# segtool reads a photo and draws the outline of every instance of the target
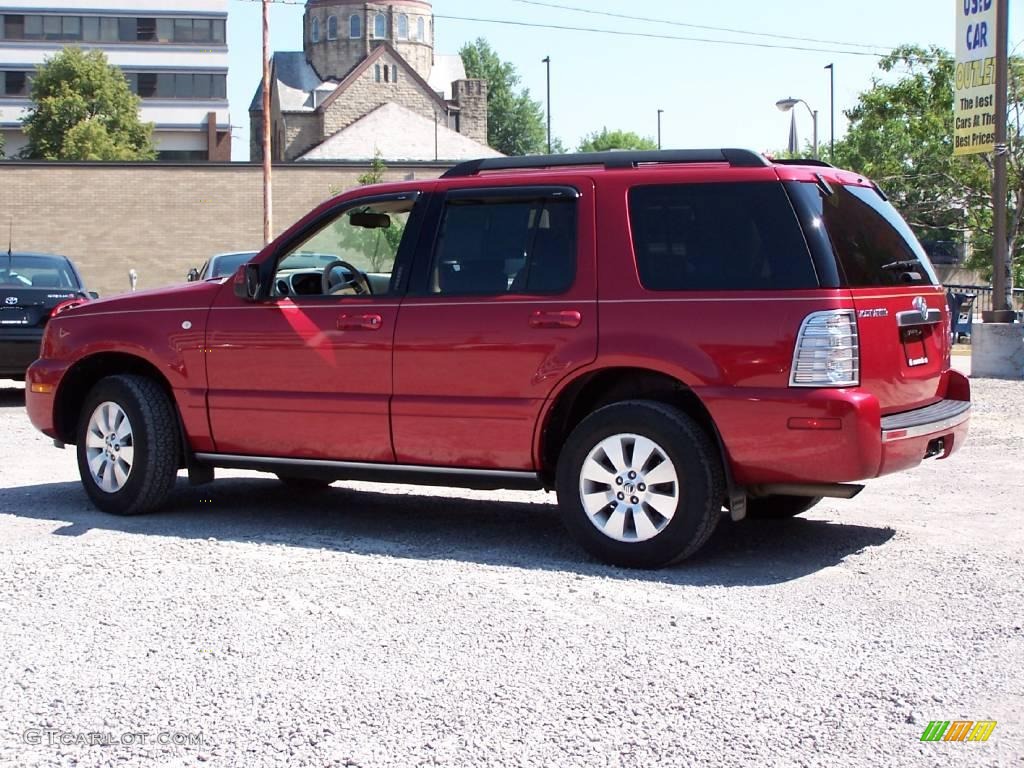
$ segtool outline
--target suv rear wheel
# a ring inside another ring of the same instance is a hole
[[[585,549],[605,562],[628,567],[659,568],[694,554],[709,538],[721,515],[724,481],[718,452],[710,438],[693,419],[676,409],[654,401],[626,401],[601,408],[582,421],[570,435],[559,458],[556,483],[561,514],[566,527]]]
[[[82,483],[92,502],[103,511],[120,515],[133,515],[152,511],[164,501],[174,484],[178,470],[179,432],[174,409],[164,390],[155,381],[135,375],[116,375],[101,380],[90,390],[80,417],[77,433],[77,456]]]

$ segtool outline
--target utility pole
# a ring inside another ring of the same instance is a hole
[[[1012,287],[1012,273],[1007,240],[1007,158],[1008,152],[1007,135],[1008,43],[1008,0],[996,0],[997,27],[995,89],[995,124],[993,194],[994,235],[993,268],[993,287],[992,312],[988,320],[992,322],[1013,322]]]
[[[662,148],[662,128],[661,123],[662,119],[663,109],[657,109],[657,139],[658,149],[661,150]]]
[[[263,84],[262,88],[263,130],[262,140],[264,219],[264,244],[269,244],[273,237],[272,220],[272,190],[271,183],[272,165],[271,152],[272,148],[271,125],[271,101],[269,23],[270,5],[270,0],[262,0],[262,24]]]
[[[552,152],[551,112],[551,58],[548,56],[541,61],[547,65],[547,152],[550,156]]]
[[[835,134],[835,100],[834,77],[834,64],[831,63],[823,68],[830,71],[830,163],[834,164],[835,160],[834,154]]]

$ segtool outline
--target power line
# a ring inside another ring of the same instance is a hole
[[[566,31],[595,33],[619,36],[682,41],[736,46],[803,51],[880,58],[889,54],[864,51],[855,51],[816,47],[791,45],[752,41],[727,40],[710,38],[608,29],[511,20],[434,14],[437,19],[468,21],[480,23],[495,24]],[[290,0],[271,0],[271,2],[286,2]]]
[[[838,45],[858,48],[890,50],[893,46],[858,43],[827,39],[813,38],[708,25],[704,25],[667,19],[647,17],[591,9],[546,2],[539,0],[511,0],[523,4],[601,16],[690,28],[795,41]]]

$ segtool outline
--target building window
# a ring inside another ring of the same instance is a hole
[[[22,71],[9,71],[4,73],[0,73],[0,96],[8,96],[13,97],[29,95],[31,79],[30,73]]]
[[[219,73],[167,73],[139,72],[124,74],[131,90],[143,99],[195,99],[204,100],[215,99],[222,100],[226,98],[226,75]]]
[[[379,83],[382,81],[382,70],[379,64],[375,66],[375,81]]]
[[[390,69],[388,65],[384,65],[384,82],[390,82]]]
[[[378,39],[385,39],[387,36],[387,23],[385,15],[383,13],[379,13],[375,16],[374,23],[374,37]]]
[[[398,66],[393,64],[392,69],[392,82],[397,84],[398,80]]]
[[[425,21],[423,17],[417,18],[417,26],[416,39],[420,41],[425,41]]]
[[[350,38],[355,39],[360,38],[362,34],[361,25],[361,17],[358,15],[352,15],[349,20],[350,34]]]
[[[311,21],[311,32],[310,34],[312,43],[318,43],[320,40],[320,23],[318,18],[314,17]]]
[[[333,15],[327,18],[327,39],[332,41],[337,39],[338,33],[337,17]]]
[[[409,35],[409,20],[407,14],[401,14],[398,18],[398,39],[408,39]]]
[[[158,18],[152,17],[118,16],[40,15],[0,14],[0,38],[11,40],[40,40],[74,42],[79,41],[109,43],[177,43],[224,44],[226,39],[225,19]]]

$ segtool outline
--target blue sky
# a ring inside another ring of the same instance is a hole
[[[742,146],[760,150],[785,148],[790,118],[773,106],[780,97],[802,98],[819,111],[819,137],[824,148],[829,138],[829,62],[835,65],[837,139],[846,130],[841,111],[852,106],[877,72],[878,57],[835,52],[851,48],[816,39],[887,48],[904,43],[935,44],[954,51],[955,11],[961,0],[906,0],[866,3],[843,0],[821,0],[813,5],[804,0],[733,0],[729,2],[630,2],[626,0],[543,0],[547,5],[571,6],[616,14],[636,14],[655,19],[803,38],[802,42],[574,12],[516,0],[434,0],[435,15],[503,20],[826,49],[814,51],[708,43],[691,40],[644,38],[436,18],[437,52],[456,53],[462,45],[481,36],[518,69],[524,84],[538,101],[545,98],[545,56],[552,56],[552,132],[573,149],[583,135],[607,125],[654,137],[657,129],[657,109],[663,109],[662,134],[664,147]],[[248,158],[248,107],[261,75],[260,4],[249,0],[230,0],[229,32],[230,60],[229,92],[234,133],[234,159]],[[302,5],[274,4],[271,19],[271,50],[301,50]],[[1024,15],[1011,3],[1010,48],[1024,39]],[[801,142],[811,139],[811,116],[801,107],[797,117]]]

